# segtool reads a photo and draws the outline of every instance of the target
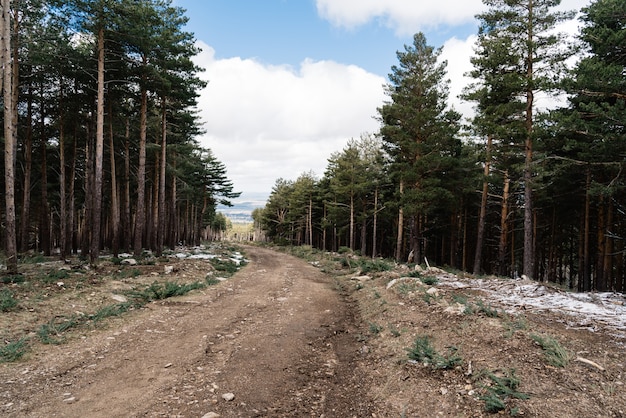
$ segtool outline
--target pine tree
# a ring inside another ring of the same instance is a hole
[[[404,233],[401,227],[404,215],[409,221],[409,246],[416,262],[421,262],[424,248],[423,235],[429,216],[454,200],[453,192],[448,188],[447,178],[454,170],[454,161],[461,145],[457,137],[460,115],[447,109],[448,87],[449,82],[446,78],[446,63],[437,61],[442,51],[428,45],[422,32],[414,35],[414,43],[397,54],[399,65],[392,67],[386,91],[391,100],[378,109],[382,123],[381,133],[385,149],[391,160],[390,170],[392,179],[398,188],[400,205],[398,239],[399,244]],[[398,250],[397,258],[403,257]]]
[[[521,151],[523,157],[524,213],[524,239],[523,274],[534,277],[533,177],[535,168],[533,152],[537,112],[535,98],[539,92],[551,92],[556,86],[555,81],[566,57],[570,52],[563,48],[562,36],[554,33],[555,26],[560,22],[571,17],[572,13],[552,11],[560,4],[560,0],[482,0],[489,10],[477,16],[480,22],[477,55],[473,60],[475,77],[481,80],[483,97],[495,94],[496,101],[492,104],[482,102],[486,114],[484,130],[502,140],[512,141]],[[498,118],[505,124],[497,124]]]

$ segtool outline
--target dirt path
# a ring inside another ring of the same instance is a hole
[[[352,306],[334,286],[332,280],[302,260],[266,249],[249,247],[245,251],[250,263],[230,280],[185,297],[152,303],[139,312],[111,320],[108,327],[66,344],[52,347],[20,363],[5,365],[0,368],[0,391],[3,396],[2,415],[14,417],[127,417],[150,416],[201,417],[212,412],[222,417],[282,416],[349,417],[373,416],[377,410],[359,384],[361,380],[356,363],[360,357]],[[235,395],[233,400],[223,399],[226,394]]]

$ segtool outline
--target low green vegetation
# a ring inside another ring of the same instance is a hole
[[[476,377],[481,383],[483,393],[479,397],[485,404],[485,412],[496,413],[504,411],[508,408],[508,402],[512,399],[518,399],[522,400],[529,399],[529,395],[518,391],[520,381],[513,368],[508,370],[494,370],[496,371],[485,370],[480,373]],[[512,407],[509,411],[511,415],[516,415],[518,410]]]
[[[426,364],[436,369],[451,369],[462,364],[464,360],[457,353],[458,349],[455,347],[449,347],[449,354],[446,356],[439,354],[432,345],[430,336],[417,336],[412,347],[407,349],[409,359],[417,362]]]
[[[14,362],[22,358],[26,354],[27,348],[27,339],[23,338],[16,341],[6,343],[4,346],[0,346],[0,363]]]
[[[544,357],[547,363],[552,366],[562,368],[568,365],[573,357],[571,353],[561,346],[557,340],[549,336],[543,336],[536,334],[531,334],[530,338],[542,348],[544,353]]]
[[[10,311],[14,309],[18,306],[18,302],[14,295],[10,290],[6,289],[0,289],[0,312],[6,312]]]

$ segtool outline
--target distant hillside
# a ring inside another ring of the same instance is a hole
[[[222,213],[234,222],[252,222],[252,216],[251,218],[252,211],[256,208],[263,208],[265,205],[269,196],[269,193],[249,192],[244,192],[240,197],[232,201],[233,205],[232,207],[223,206],[218,204],[217,211]]]

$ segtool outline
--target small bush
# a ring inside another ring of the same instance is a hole
[[[15,298],[13,293],[7,289],[0,289],[0,312],[7,312],[17,307],[18,306],[18,302]]]
[[[5,275],[0,278],[0,282],[4,284],[15,284],[22,283],[25,281],[25,277],[23,275],[19,274],[14,274],[16,275]]]
[[[76,317],[71,317],[69,318],[62,318],[58,321],[52,320],[49,323],[41,325],[37,331],[37,335],[40,341],[44,344],[60,344],[64,342],[62,334],[66,331],[81,324]]]
[[[440,354],[432,346],[430,337],[426,336],[420,337],[419,336],[415,339],[413,347],[407,349],[409,359],[422,363],[430,365],[436,369],[450,369],[462,364],[462,358],[457,353],[458,349],[455,347],[449,347],[450,353],[447,357]]]
[[[96,323],[97,323],[109,317],[118,316],[126,312],[134,307],[134,304],[127,302],[117,304],[109,305],[100,308],[95,314],[89,315],[89,319]]]
[[[10,342],[0,347],[0,363],[4,363],[16,361],[20,359],[26,352],[27,346],[26,342],[28,341],[24,338],[17,341]]]
[[[485,402],[485,412],[496,413],[505,410],[507,406],[506,402],[512,398],[524,400],[529,398],[529,395],[518,391],[520,381],[515,374],[515,369],[501,371],[484,371],[477,377],[487,379],[483,386],[484,393],[478,397]]]
[[[237,272],[239,268],[238,264],[230,260],[223,260],[216,258],[212,258],[210,262],[216,270],[223,274],[232,275]]]
[[[359,259],[358,265],[362,273],[377,272],[381,272],[388,271],[392,269],[392,265],[384,260],[370,259]]]
[[[369,329],[371,334],[378,335],[383,329],[383,327],[377,324],[373,323],[369,323]]]
[[[199,282],[195,282],[187,284],[179,284],[175,282],[171,282],[159,283],[155,281],[144,290],[131,292],[129,296],[139,301],[139,303],[147,303],[156,300],[160,300],[172,297],[185,295],[186,294],[193,290],[205,288],[206,284]]]
[[[42,263],[46,261],[46,257],[42,254],[34,254],[36,255],[29,256],[23,257],[25,258],[20,259],[20,263],[23,264],[37,264]]]
[[[562,347],[557,340],[549,336],[543,337],[533,333],[530,337],[534,341],[544,350],[544,356],[546,361],[552,366],[562,368],[566,366],[572,359],[572,354]]]
[[[432,286],[438,284],[439,282],[438,278],[431,276],[427,276],[429,277],[420,277],[420,280],[426,285]]]
[[[408,273],[408,277],[419,278],[423,277],[422,276],[422,275],[419,271],[415,270],[413,270]]]
[[[46,276],[41,279],[45,283],[53,283],[67,279],[69,276],[69,272],[65,270],[51,270]]]

